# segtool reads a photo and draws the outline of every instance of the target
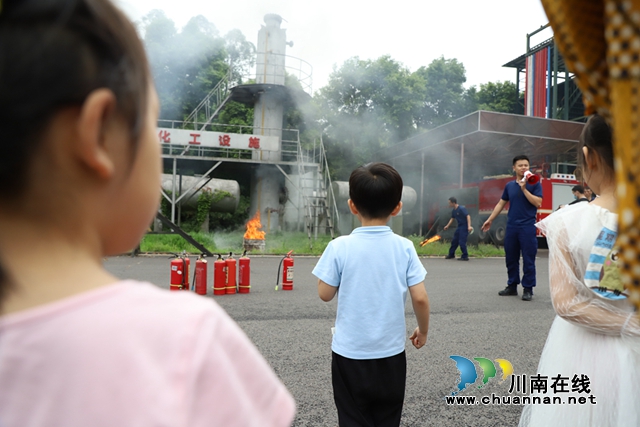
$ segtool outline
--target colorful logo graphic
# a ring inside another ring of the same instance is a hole
[[[458,355],[453,355],[449,357],[456,362],[456,366],[460,373],[460,381],[457,386],[459,390],[452,393],[454,395],[464,390],[470,385],[475,383],[478,378],[475,365],[472,360]],[[497,372],[496,368],[492,360],[486,358],[476,357],[475,359],[483,372],[482,384],[477,388],[482,388],[489,380],[490,378],[494,378]],[[513,374],[513,366],[507,359],[495,359],[502,371],[502,381]]]

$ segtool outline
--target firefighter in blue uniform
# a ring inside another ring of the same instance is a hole
[[[455,258],[455,252],[459,244],[462,254],[458,260],[463,261],[468,261],[467,244],[466,246],[468,236],[472,229],[470,216],[465,206],[459,205],[455,197],[449,197],[449,207],[452,208],[452,213],[451,218],[448,223],[444,226],[444,230],[448,229],[454,219],[457,221],[457,228],[454,234],[448,254],[444,259],[451,259]]]
[[[516,180],[508,183],[505,187],[501,199],[497,204],[490,216],[482,226],[482,231],[489,231],[492,222],[500,213],[506,204],[510,203],[508,214],[506,233],[504,245],[506,265],[508,272],[507,287],[498,293],[502,296],[518,295],[517,285],[522,283],[523,289],[522,301],[531,301],[533,294],[533,288],[536,284],[535,258],[537,253],[537,243],[535,226],[537,210],[542,204],[542,188],[540,183],[530,184],[524,179],[525,172],[529,170],[529,158],[525,155],[518,155],[513,160],[513,169],[516,174]],[[521,281],[519,265],[520,254],[522,254],[523,262],[523,273]]]

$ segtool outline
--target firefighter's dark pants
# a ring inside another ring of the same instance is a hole
[[[468,226],[466,222],[463,226],[458,226],[454,234],[449,251],[449,257],[455,257],[455,252],[459,244],[462,253],[462,259],[468,259],[467,245],[468,231]]]
[[[536,236],[536,230],[535,225],[515,227],[507,225],[504,245],[506,265],[508,272],[508,286],[515,288],[521,283],[524,288],[532,288],[536,286],[536,277],[535,260],[538,246]],[[520,254],[522,254],[523,262],[523,271],[522,282],[520,279],[520,271],[519,264]]]

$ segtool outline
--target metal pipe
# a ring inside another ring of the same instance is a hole
[[[419,220],[419,235],[422,236],[423,219],[424,187],[424,152],[423,150],[421,154],[422,162],[421,169],[420,192],[420,199]]]
[[[564,107],[563,116],[564,120],[569,120],[569,78],[568,76],[569,74],[567,70],[565,70],[565,80],[564,84],[565,88],[564,99]]]
[[[171,211],[171,222],[175,223],[175,216],[176,194],[176,178],[177,162],[177,158],[174,157],[173,162],[173,167],[172,186],[172,190]]]
[[[459,188],[463,188],[463,178],[464,158],[464,143],[461,143],[461,147],[460,164],[460,177]]]
[[[178,210],[177,225],[180,226],[181,224],[181,205],[178,205]],[[181,195],[182,193],[182,174],[180,174],[179,183],[179,191]]]
[[[558,50],[556,45],[554,41],[553,45],[553,90],[552,111],[552,115],[550,118],[556,119],[558,114],[557,115],[558,104],[557,100],[558,94],[558,86],[557,88],[558,82],[557,77],[559,70],[558,71],[559,61]]]

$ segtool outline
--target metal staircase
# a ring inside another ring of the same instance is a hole
[[[192,122],[194,130],[204,130],[214,119],[225,105],[229,99],[231,94],[231,89],[238,84],[232,80],[231,69],[227,73],[199,104],[195,108],[184,121],[185,125]],[[204,111],[204,121],[198,116]]]
[[[312,248],[313,240],[317,240],[318,232],[329,233],[334,239],[334,222],[339,220],[339,215],[335,201],[324,146],[321,138],[319,143],[314,142],[313,150],[303,151],[301,145],[298,143],[298,170],[300,191],[302,195],[304,207],[304,220],[305,228],[309,238],[310,248]]]

